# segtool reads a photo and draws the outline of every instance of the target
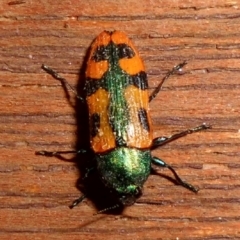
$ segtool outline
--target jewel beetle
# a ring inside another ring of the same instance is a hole
[[[168,77],[181,69],[187,63],[184,62],[173,68],[160,82],[149,96],[147,76],[143,62],[131,41],[123,32],[117,31],[103,31],[93,42],[91,46],[85,74],[86,76],[84,89],[85,93],[85,98],[78,96],[74,88],[62,77],[56,72],[44,64],[42,68],[47,72],[60,81],[71,88],[81,101],[85,101],[88,107],[89,117],[90,150],[93,154],[96,165],[93,167],[97,172],[104,185],[117,200],[116,204],[100,211],[103,212],[111,209],[134,204],[141,195],[144,184],[150,174],[153,165],[167,168],[173,173],[178,184],[196,193],[199,189],[181,179],[172,166],[168,164],[158,157],[152,155],[151,150],[161,146],[169,142],[189,134],[210,128],[210,126],[204,124],[170,136],[153,138],[152,124],[149,109],[149,104],[157,95],[161,89],[163,83]],[[77,151],[61,151],[57,152],[39,151],[35,153],[39,155],[52,156],[75,152],[79,154],[83,153],[88,150],[81,149]],[[74,201],[71,207],[75,206],[83,200],[86,196],[84,195]]]

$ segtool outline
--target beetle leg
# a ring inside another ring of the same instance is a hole
[[[203,124],[194,128],[188,129],[179,133],[177,133],[168,137],[158,137],[154,139],[153,138],[153,142],[151,148],[152,149],[156,148],[165,144],[172,141],[192,133],[200,131],[211,128],[211,126],[207,125],[204,122]]]
[[[68,86],[69,88],[76,96],[81,102],[85,102],[85,100],[81,97],[80,97],[74,87],[70,85],[66,79],[61,76],[61,75],[51,68],[46,65],[42,64],[42,69],[44,70],[51,75],[56,79],[60,81],[63,85]]]
[[[63,154],[79,154],[88,152],[84,149],[81,149],[79,150],[62,151],[44,151],[46,150],[40,151],[36,151],[35,154],[38,155],[46,156],[50,157],[57,156],[61,156]]]
[[[72,202],[72,203],[69,207],[71,210],[73,208],[82,202],[87,196],[85,195],[86,194],[82,195],[78,198]]]
[[[151,162],[156,165],[162,167],[168,168],[174,175],[176,180],[177,180],[178,184],[196,193],[199,191],[199,188],[195,187],[189,183],[186,182],[182,180],[173,168],[173,167],[167,164],[167,163],[160,159],[156,157],[152,157]]]
[[[80,198],[75,199],[69,207],[71,209],[78,205],[79,204],[86,198],[88,197],[86,196],[88,195],[84,194],[79,197]],[[89,177],[89,173],[90,174],[97,168],[93,167],[92,168],[88,168],[87,167],[86,172],[83,178],[81,179],[84,180]]]
[[[176,66],[173,67],[165,76],[154,90],[149,97],[149,102],[151,102],[157,95],[162,88],[163,83],[172,75],[174,74],[187,64],[187,62],[185,61],[181,63]]]

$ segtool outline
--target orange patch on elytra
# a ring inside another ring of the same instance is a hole
[[[88,97],[87,96],[87,101],[89,109],[89,116],[90,116],[95,113],[99,114],[100,118],[100,127],[99,127],[97,135],[93,137],[91,135],[91,146],[94,151],[94,152],[99,153],[112,149],[116,147],[115,141],[115,137],[110,126],[109,122],[108,111],[107,111],[109,103],[109,94],[106,90],[102,89],[98,89],[95,93]]]
[[[102,31],[104,32],[100,33],[94,41],[95,42],[91,45],[96,48],[97,47],[101,45],[106,46],[110,43],[111,37],[111,33],[107,31]]]
[[[127,101],[129,114],[130,116],[129,123],[127,127],[127,144],[129,147],[144,148],[149,148],[152,143],[153,136],[151,126],[151,120],[149,114],[149,100],[148,91],[146,90],[142,90],[134,86],[130,85],[126,89],[124,93],[126,101]],[[146,111],[147,115],[147,120],[149,124],[149,131],[143,128],[142,124],[140,123],[138,113],[139,115],[139,109],[143,109]]]
[[[93,60],[89,59],[88,64],[88,66],[86,72],[86,77],[94,79],[99,80],[101,79],[103,75],[108,69],[109,64],[107,60],[99,61],[101,62],[96,62]]]
[[[134,75],[140,72],[141,71],[145,71],[145,68],[143,64],[142,60],[139,56],[135,55],[133,58],[129,59],[126,58],[122,59],[119,60],[119,64],[121,68],[122,69],[128,73],[128,74],[133,75]]]
[[[125,33],[119,31],[115,31],[112,35],[112,40],[116,45],[119,44],[125,44],[132,48],[133,52],[134,50],[135,55],[134,57],[130,59],[124,58],[119,60],[119,64],[121,68],[129,74],[132,75],[134,75],[140,72],[141,71],[145,71],[145,68],[143,62],[133,44],[132,45],[132,41],[127,37]]]
[[[125,33],[124,33],[120,31],[114,31],[111,36],[112,40],[115,44],[123,44],[123,43],[131,46],[135,50],[132,44],[132,43]]]
[[[96,51],[98,47],[102,46],[106,46],[110,43],[111,39],[111,36],[109,32],[105,31],[104,31],[95,39],[91,46],[90,54],[88,60],[87,65],[86,76],[90,78],[96,79],[100,79],[107,70],[108,70],[109,64],[107,60],[104,60],[97,62],[94,61],[93,56]]]

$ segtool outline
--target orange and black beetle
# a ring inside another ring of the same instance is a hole
[[[157,94],[160,90],[163,83],[168,77],[186,64],[186,61],[172,69],[149,97],[148,92],[148,86],[147,77],[143,62],[129,38],[123,33],[119,31],[110,32],[104,31],[92,43],[86,69],[86,82],[85,86],[86,100],[89,112],[90,138],[91,151],[94,153],[97,171],[103,183],[116,198],[118,203],[102,211],[123,206],[132,205],[141,194],[143,185],[150,174],[152,163],[161,167],[166,167],[172,171],[178,183],[194,192],[199,190],[181,179],[172,167],[159,158],[152,156],[151,150],[166,143],[191,133],[206,129],[211,127],[204,124],[169,137],[163,137],[153,138],[151,119],[149,113],[149,103]],[[59,76],[56,72],[44,65],[43,69],[66,84],[68,84],[65,79]],[[52,156],[69,152],[53,152],[41,151],[36,154]],[[72,207],[82,201],[85,195],[74,202]]]

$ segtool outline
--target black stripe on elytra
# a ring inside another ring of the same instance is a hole
[[[88,78],[86,79],[85,86],[86,96],[90,96],[96,92],[99,88],[102,88],[107,90],[106,84],[103,76],[102,79],[98,79]]]
[[[110,56],[109,52],[110,50],[108,46],[107,44],[107,46],[103,45],[101,45],[97,47],[91,58],[93,60],[96,62],[99,62],[104,60],[108,60]]]
[[[97,79],[89,78],[86,79],[85,87],[86,93],[87,96],[91,96],[93,94],[100,88],[105,89],[107,90],[106,81],[104,75],[101,79]],[[140,71],[140,72],[134,75],[127,75],[127,81],[129,85],[133,85],[142,90],[144,90],[148,89],[148,85],[147,76],[145,72],[144,71]]]
[[[133,85],[137,87],[142,90],[148,89],[148,86],[147,75],[144,71],[140,71],[140,72],[134,75],[132,75],[128,77],[129,79],[129,84]]]
[[[90,116],[90,120],[91,132],[91,137],[95,137],[99,132],[100,124],[100,115],[98,113],[94,113]]]
[[[145,109],[144,108],[140,108],[138,111],[138,115],[139,121],[143,128],[144,129],[148,131],[150,130],[149,124],[147,116],[147,113]]]
[[[119,59],[126,58],[130,59],[131,58],[135,56],[135,52],[134,51],[129,45],[125,44],[119,44],[117,45],[118,49],[118,57]]]

